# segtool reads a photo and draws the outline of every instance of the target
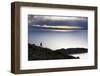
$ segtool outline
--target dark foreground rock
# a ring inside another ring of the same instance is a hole
[[[64,49],[52,50],[51,49],[38,46],[37,46],[34,44],[28,44],[28,59],[29,61],[34,60],[51,60],[55,59],[53,60],[58,59],[79,59],[79,57],[75,57],[68,54],[72,54],[77,53],[74,51],[81,50],[82,50],[82,53],[84,49],[85,51],[83,52],[88,52],[86,50],[88,49],[81,48],[83,49],[79,48],[75,49],[77,48],[74,48],[70,49],[72,48],[68,49],[68,52],[67,49]],[[79,53],[79,52],[80,51],[76,52]]]

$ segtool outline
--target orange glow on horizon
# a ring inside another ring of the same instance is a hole
[[[61,26],[55,26],[45,25],[40,27],[48,28],[52,28],[65,29],[77,29],[82,27],[79,26],[63,26],[59,25]]]

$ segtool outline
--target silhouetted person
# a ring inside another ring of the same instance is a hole
[[[40,44],[41,48],[42,46],[42,41]]]

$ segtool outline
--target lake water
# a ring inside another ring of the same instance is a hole
[[[29,43],[38,45],[39,46],[42,41],[43,48],[44,47],[46,47],[54,50],[57,49],[66,48],[64,49],[69,48],[87,48],[88,46],[87,47],[88,41],[87,34],[87,30],[83,30],[69,31],[62,32],[52,31],[37,31],[31,30],[33,31],[29,31],[28,35],[28,39]]]
[[[80,57],[80,59],[87,59],[88,57],[88,53],[85,53],[81,54],[69,54],[76,57]]]

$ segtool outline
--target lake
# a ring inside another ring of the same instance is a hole
[[[88,53],[84,53],[80,54],[69,54],[75,57],[80,57],[80,59],[87,59],[88,57]]]
[[[74,30],[76,31],[72,30],[60,32],[62,31],[59,32],[57,31],[36,31],[33,29],[29,31],[28,35],[28,39],[29,43],[38,45],[39,46],[41,42],[44,48],[45,47],[55,50],[56,49],[66,48],[64,49],[69,48],[87,48],[88,46],[88,40],[87,33],[88,35],[87,30]]]

